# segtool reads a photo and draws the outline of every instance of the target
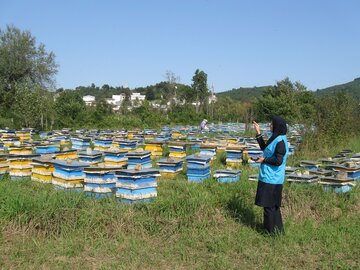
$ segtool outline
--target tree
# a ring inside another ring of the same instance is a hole
[[[326,137],[333,141],[337,139],[343,139],[359,132],[360,130],[360,107],[357,101],[353,99],[353,97],[344,91],[336,95],[330,96],[326,96],[318,98],[316,105],[317,105],[316,116],[314,122],[318,129],[319,134],[323,137]]]
[[[269,121],[273,115],[281,115],[290,123],[303,123],[312,118],[315,111],[315,97],[313,93],[307,91],[306,87],[299,82],[292,83],[289,78],[285,78],[284,80],[280,81],[273,87],[269,87],[263,94],[254,104],[255,108],[256,117],[258,121]]]
[[[79,93],[75,91],[67,90],[60,93],[55,102],[55,109],[58,122],[60,127],[71,127],[76,125],[80,117],[86,110],[85,103]]]
[[[108,84],[104,84],[101,89],[105,91],[107,91],[111,88],[110,87]]]
[[[152,88],[148,88],[146,91],[146,100],[151,101],[155,100],[156,98],[155,93],[153,88],[151,87]]]
[[[53,88],[55,84],[55,80],[54,77],[57,72],[58,65],[55,62],[55,54],[52,52],[48,53],[45,49],[45,45],[41,43],[37,46],[35,37],[33,37],[29,31],[23,31],[13,26],[7,26],[5,30],[0,30],[0,104],[4,106],[6,109],[10,109],[15,100],[16,88],[19,83],[26,83],[28,89],[33,90],[36,85],[45,89]]]
[[[199,113],[199,106],[204,112],[204,104],[206,104],[208,96],[209,96],[209,92],[207,84],[207,74],[203,71],[199,71],[201,70],[197,69],[192,79],[193,82],[192,87],[193,88],[196,95],[196,112]]]

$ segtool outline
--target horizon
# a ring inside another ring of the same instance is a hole
[[[208,86],[214,86],[215,93],[241,88],[269,86],[287,77],[294,81],[299,81],[312,91],[350,82],[359,77],[358,64],[360,60],[360,31],[357,27],[360,23],[357,13],[360,7],[360,2],[354,0],[340,1],[305,1],[293,3],[283,0],[272,3],[265,1],[228,1],[220,2],[213,0],[185,1],[171,1],[158,0],[149,2],[137,1],[122,2],[112,1],[101,3],[85,1],[64,1],[60,3],[44,1],[13,1],[5,0],[0,3],[0,29],[12,24],[22,30],[29,30],[38,43],[44,43],[47,51],[55,53],[59,69],[56,79],[56,88],[73,89],[79,86],[97,85],[122,86],[126,85],[131,89],[153,85],[165,80],[165,71],[170,70],[180,77],[180,83],[190,85],[192,77],[197,68],[208,74]]]

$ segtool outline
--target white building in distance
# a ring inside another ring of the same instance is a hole
[[[85,95],[87,96],[83,96],[83,101],[84,101],[86,106],[94,106],[95,104],[95,97],[90,95]]]
[[[106,99],[106,102],[110,105],[116,106],[120,106],[121,104],[125,99],[125,94],[122,94],[118,95],[112,95],[112,98],[110,98]]]
[[[217,102],[217,98],[215,94],[214,93],[210,93],[212,94],[209,96],[209,104],[212,103],[213,103]]]
[[[132,101],[138,100],[139,101],[144,101],[146,96],[144,95],[139,94],[141,93],[132,93],[130,99]]]

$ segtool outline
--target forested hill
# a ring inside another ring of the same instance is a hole
[[[333,95],[344,91],[344,92],[348,93],[356,98],[360,100],[360,77],[359,77],[350,82],[338,85],[333,86],[318,90],[315,92],[319,95]]]
[[[218,96],[229,97],[234,100],[243,101],[252,101],[256,98],[261,96],[264,91],[273,86],[262,86],[260,87],[242,87],[223,92],[217,93]]]
[[[274,86],[262,86],[260,87],[242,87],[223,92],[217,93],[218,96],[229,97],[234,100],[243,101],[251,101],[258,97],[260,97],[265,90]],[[332,86],[322,89],[318,89],[315,93],[322,96],[325,95],[336,95],[337,93],[344,92],[349,94],[355,98],[360,100],[360,77],[350,82],[338,85]]]

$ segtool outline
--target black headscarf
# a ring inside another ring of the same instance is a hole
[[[272,123],[273,129],[272,135],[266,144],[267,146],[277,137],[281,135],[286,135],[287,131],[287,125],[285,121],[282,117],[278,116],[274,116],[272,119]]]

